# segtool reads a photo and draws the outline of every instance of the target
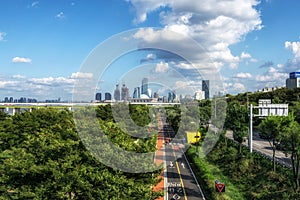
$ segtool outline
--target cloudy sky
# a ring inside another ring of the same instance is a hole
[[[253,91],[267,87],[284,86],[289,72],[300,71],[300,22],[299,17],[300,1],[292,0],[203,0],[199,1],[191,0],[92,0],[88,1],[78,0],[51,1],[47,0],[32,1],[28,0],[1,0],[0,12],[0,100],[7,96],[17,98],[23,97],[35,98],[39,100],[54,99],[71,100],[74,92],[81,92],[81,88],[74,91],[74,83],[86,83],[92,92],[112,92],[116,83],[128,85],[131,93],[134,87],[141,83],[142,77],[148,77],[150,82],[166,87],[155,88],[158,92],[168,88],[178,91],[184,91],[188,87],[200,88],[203,77],[222,82],[223,90],[227,93],[235,94],[240,92]],[[89,61],[92,51],[96,52],[98,48],[97,57],[93,70],[85,68],[85,64]],[[121,41],[113,42],[116,35],[132,44],[132,50],[125,53],[121,51],[126,44]],[[106,58],[115,58],[105,62],[110,65],[98,67]],[[106,42],[110,44],[109,48],[102,48]]]

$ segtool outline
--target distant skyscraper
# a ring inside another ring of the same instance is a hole
[[[202,91],[204,91],[205,95],[205,99],[209,99],[209,80],[202,80]]]
[[[22,97],[19,99],[19,103],[26,103],[27,101],[28,100],[24,97]]]
[[[101,101],[101,93],[96,93],[95,100],[100,101]]]
[[[134,88],[133,98],[140,98],[140,87],[135,87],[137,88]]]
[[[156,91],[154,94],[154,98],[159,98],[159,95]]]
[[[121,89],[121,100],[126,101],[130,100],[129,99],[129,91],[128,87],[124,86],[126,85],[124,83]]]
[[[110,93],[106,92],[105,95],[105,100],[111,100],[112,98]]]
[[[163,103],[167,103],[168,102],[168,98],[165,96],[163,96],[163,100],[162,98]]]
[[[176,97],[175,93],[176,92],[172,91],[168,93],[168,102],[173,102]]]
[[[148,78],[144,78],[142,79],[141,94],[143,94],[149,96],[148,91]]]
[[[119,86],[120,85],[116,84],[116,87],[114,91],[114,100],[116,101],[120,101],[120,95],[121,97]]]
[[[149,87],[148,89],[148,93],[147,91],[148,97],[152,98],[152,91]]]

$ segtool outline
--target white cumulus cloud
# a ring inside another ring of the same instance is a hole
[[[36,7],[39,3],[39,1],[34,1],[31,5],[31,7]]]
[[[63,19],[66,18],[66,14],[65,16],[64,12],[59,12],[56,16],[55,14],[55,18],[59,19]]]
[[[93,74],[91,73],[77,72],[76,73],[72,73],[71,76],[72,79],[81,79],[92,78],[93,76]]]
[[[68,84],[74,84],[74,80],[64,77],[53,77],[49,76],[51,77],[37,78],[32,78],[27,81],[33,84],[40,85],[45,85],[52,86]]]
[[[154,59],[154,55],[152,54],[147,54],[146,59]]]
[[[285,44],[285,48],[291,50],[292,50],[292,52],[296,58],[300,58],[300,42],[292,42],[286,41]]]
[[[0,81],[0,88],[4,88],[12,86],[13,86],[17,83],[14,81],[8,81],[4,80],[6,81]]]
[[[163,0],[159,1],[155,0],[127,0],[134,8],[136,12],[135,22],[143,22],[147,19],[147,15],[156,11],[160,11],[160,18],[163,26],[163,30],[145,29],[138,31],[135,37],[143,40],[148,43],[162,43],[171,48],[183,49],[201,60],[203,53],[202,54],[189,48],[187,43],[185,43],[179,35],[169,33],[172,31],[191,37],[196,41],[206,50],[206,57],[210,58],[212,63],[220,68],[226,66],[233,68],[237,68],[240,62],[240,56],[233,55],[229,47],[243,40],[247,34],[255,30],[259,30],[263,27],[259,11],[254,8],[261,2],[257,0],[232,0],[228,1],[218,0],[203,0],[199,1],[191,0]],[[251,55],[243,52],[241,58],[251,58]],[[207,61],[201,61],[202,65],[209,66],[210,63],[204,63]]]
[[[22,79],[27,78],[25,76],[21,75],[13,75],[12,78],[15,79]]]
[[[249,73],[244,73],[242,72],[235,75],[236,78],[240,78],[245,79],[246,78],[250,78],[253,76]]]
[[[12,60],[13,63],[30,63],[33,61],[29,58],[19,57],[14,57]]]
[[[166,72],[169,68],[169,64],[161,61],[160,63],[157,63],[154,71],[157,73],[162,73]]]
[[[246,91],[246,86],[245,88],[244,84],[240,83],[234,83],[233,88],[237,91],[241,91],[242,92]]]
[[[248,53],[242,52],[240,57],[242,58],[240,59],[252,58],[252,56]]]
[[[296,41],[292,42],[290,41],[286,41],[285,44],[284,43],[286,49],[292,51],[293,57],[294,58],[289,59],[285,64],[280,67],[283,70],[288,73],[291,72],[296,71],[300,71],[300,41]]]
[[[262,75],[258,75],[255,77],[256,81],[261,82],[272,82],[276,85],[283,85],[283,84],[288,77],[287,78],[287,73],[283,72],[281,72],[278,68],[270,67],[269,67],[267,72],[266,72]]]
[[[225,91],[231,91],[233,93],[237,93],[246,92],[247,90],[247,89],[243,83],[237,82],[225,82],[224,85]]]

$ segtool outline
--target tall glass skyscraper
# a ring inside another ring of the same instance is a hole
[[[209,99],[209,80],[202,80],[202,91],[204,91],[205,95],[205,99]]]
[[[141,94],[144,94],[148,96],[149,98],[148,89],[148,78],[143,78],[142,81]]]
[[[140,98],[140,87],[135,87],[137,88],[134,88],[133,98]]]

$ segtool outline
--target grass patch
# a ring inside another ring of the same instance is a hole
[[[202,181],[200,182],[201,186],[204,191],[206,199],[221,199],[225,200],[238,199],[243,199],[242,193],[239,190],[234,184],[232,184],[229,178],[223,174],[222,170],[220,170],[218,166],[210,163],[204,158],[205,159],[200,159],[196,154],[196,148],[193,146],[188,150],[187,155],[193,162],[193,167],[195,171],[197,178]],[[215,181],[217,178],[220,182],[225,183],[225,189],[226,189],[225,193],[220,193],[215,191]]]

